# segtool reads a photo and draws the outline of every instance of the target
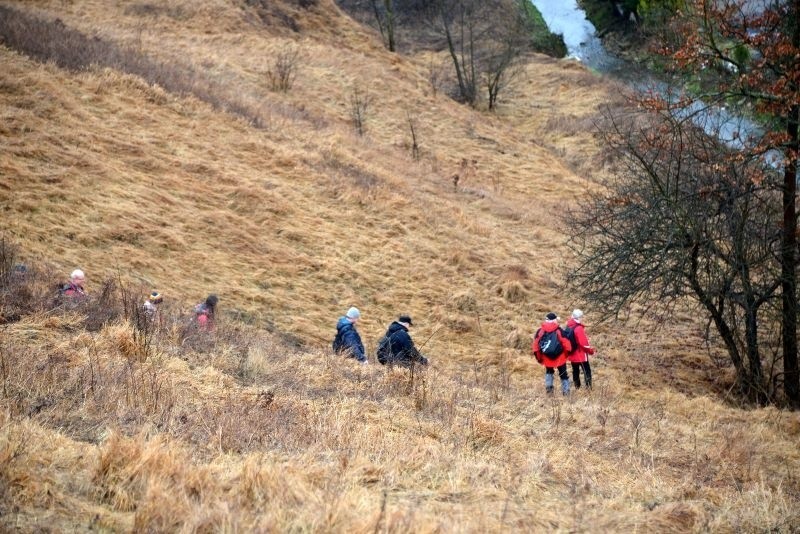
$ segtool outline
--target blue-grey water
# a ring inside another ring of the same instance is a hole
[[[578,5],[576,0],[532,0],[533,4],[541,13],[549,29],[553,33],[562,35],[566,46],[568,56],[576,59],[593,69],[602,72],[612,72],[618,68],[622,62],[608,53],[597,36],[595,27],[586,17],[585,13]]]
[[[569,55],[595,71],[613,76],[625,81],[634,89],[640,92],[653,91],[667,98],[686,96],[682,91],[675,92],[668,84],[645,72],[640,68],[614,56],[607,51],[597,35],[596,29],[575,0],[530,0],[541,13],[550,31],[562,35]],[[684,113],[709,134],[715,136],[733,148],[741,149],[747,145],[748,139],[760,137],[763,133],[761,128],[753,122],[745,118],[734,114],[724,107],[706,104],[701,101],[696,101]]]

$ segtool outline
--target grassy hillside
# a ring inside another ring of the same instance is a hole
[[[744,411],[721,401],[731,375],[713,368],[690,310],[653,336],[648,321],[635,327],[591,326],[597,389],[562,400],[545,398],[540,369],[527,353],[529,337],[545,312],[585,305],[578,296],[560,294],[569,263],[567,210],[581,193],[600,186],[603,154],[590,132],[599,105],[618,102],[618,89],[571,63],[534,55],[495,115],[463,107],[434,92],[427,79],[432,53],[400,57],[384,51],[374,33],[349,20],[332,2],[214,2],[22,2],[2,4],[76,29],[102,47],[120,47],[150,62],[134,76],[106,63],[74,72],[0,47],[0,202],[4,236],[20,246],[23,261],[38,268],[33,293],[44,293],[57,276],[79,266],[87,272],[90,292],[99,295],[101,281],[119,273],[131,287],[164,291],[174,311],[147,351],[114,301],[107,325],[94,327],[80,313],[38,312],[2,327],[3,412],[0,418],[0,520],[7,529],[261,530],[436,531],[492,529],[631,530],[647,525],[658,530],[789,530],[797,525],[800,418],[771,409]],[[410,313],[419,326],[412,332],[434,364],[423,376],[344,363],[326,354],[336,318],[351,304],[362,309],[361,333],[370,348],[397,313]],[[179,316],[211,291],[220,294],[224,321],[215,336],[185,341]],[[270,92],[267,81],[272,58],[289,44],[299,50],[297,81],[288,93]],[[356,135],[348,119],[354,87],[371,95],[364,138]],[[415,161],[410,153],[409,116],[417,125],[423,154]],[[170,76],[177,93],[147,82],[149,76]]]

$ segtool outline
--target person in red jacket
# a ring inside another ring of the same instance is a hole
[[[546,315],[545,320],[535,335],[532,345],[532,349],[537,361],[546,368],[545,383],[547,394],[552,394],[554,390],[554,371],[558,369],[563,395],[570,395],[570,384],[567,369],[567,354],[573,349],[570,342],[559,326],[557,314],[551,312]]]
[[[588,356],[595,353],[595,349],[591,346],[585,331],[585,327],[582,323],[583,313],[580,309],[575,309],[567,323],[568,328],[572,329],[577,346],[573,347],[573,351],[568,355],[567,359],[571,363],[572,369],[573,382],[576,389],[581,388],[580,371],[582,367],[586,385],[588,389],[592,389],[592,376]]]

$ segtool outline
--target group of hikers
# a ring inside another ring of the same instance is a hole
[[[559,373],[562,395],[569,395],[571,386],[566,363],[572,365],[572,382],[576,390],[581,387],[581,372],[586,388],[592,389],[592,375],[588,356],[595,352],[588,339],[583,322],[584,313],[580,310],[574,309],[564,328],[560,327],[557,313],[549,312],[533,337],[532,351],[537,361],[545,367],[545,388],[548,395],[554,394],[555,371]],[[414,324],[409,315],[400,315],[397,320],[393,321],[378,343],[375,355],[378,363],[408,367],[428,365],[428,360],[416,347],[408,331]],[[337,322],[332,348],[334,352],[354,359],[365,366],[369,361],[360,335],[356,327],[361,317],[360,309],[351,306]],[[213,330],[218,299],[214,293],[194,307],[194,320],[199,329]],[[86,277],[82,270],[76,269],[71,274],[69,282],[61,286],[60,294],[76,300],[86,298],[87,294],[85,287]],[[147,318],[157,320],[163,297],[159,292],[153,291],[140,307]]]
[[[566,328],[560,328],[558,314],[551,312],[547,314],[544,321],[533,337],[532,350],[537,361],[545,367],[545,388],[548,395],[554,394],[554,376],[557,369],[561,383],[561,390],[564,395],[570,395],[570,382],[566,364],[571,362],[573,381],[576,390],[581,387],[581,372],[587,389],[592,389],[592,375],[588,356],[595,352],[588,339],[583,322],[584,313],[580,310],[575,308],[566,324]],[[409,327],[413,325],[411,318],[406,315],[402,315],[388,327],[386,334],[379,340],[376,352],[376,359],[382,364],[412,366],[416,364],[427,365],[428,361],[415,346],[409,334]],[[336,326],[337,332],[332,344],[333,351],[353,358],[362,364],[368,363],[363,343],[355,326],[362,316],[358,308],[352,307],[338,321]]]
[[[416,347],[409,333],[409,329],[414,323],[409,315],[401,315],[389,325],[386,333],[379,342],[376,351],[376,358],[380,364],[396,365],[410,367],[416,365],[428,365],[428,360]],[[360,319],[362,313],[355,307],[351,307],[344,316],[339,319],[336,326],[337,332],[332,344],[333,351],[353,358],[365,366],[368,362],[360,335],[356,328],[356,324]]]
[[[86,299],[88,295],[86,288],[86,275],[81,269],[75,269],[71,274],[68,282],[59,286],[59,298],[65,298],[72,302],[79,302]],[[216,309],[219,300],[216,294],[210,294],[204,301],[194,306],[193,322],[199,329],[209,331],[214,329]],[[142,316],[152,322],[160,322],[160,307],[164,300],[163,295],[157,291],[152,291],[140,306]]]
[[[563,395],[570,395],[570,382],[567,370],[567,362],[571,362],[573,379],[576,390],[581,387],[580,375],[582,370],[587,389],[592,389],[592,375],[588,356],[594,354],[595,350],[590,344],[582,322],[584,315],[580,309],[575,309],[566,324],[566,328],[562,329],[559,324],[559,318],[555,312],[549,312],[534,336],[532,344],[532,350],[538,362],[545,367],[545,386],[547,394],[553,394],[554,388],[554,373],[558,370]]]

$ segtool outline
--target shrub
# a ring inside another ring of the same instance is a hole
[[[267,71],[270,89],[273,91],[288,92],[292,87],[296,78],[300,54],[298,49],[293,45],[290,44],[285,46],[276,53]]]
[[[365,123],[367,112],[372,101],[372,97],[358,86],[355,86],[350,96],[350,117],[357,134],[362,137],[366,131]]]

